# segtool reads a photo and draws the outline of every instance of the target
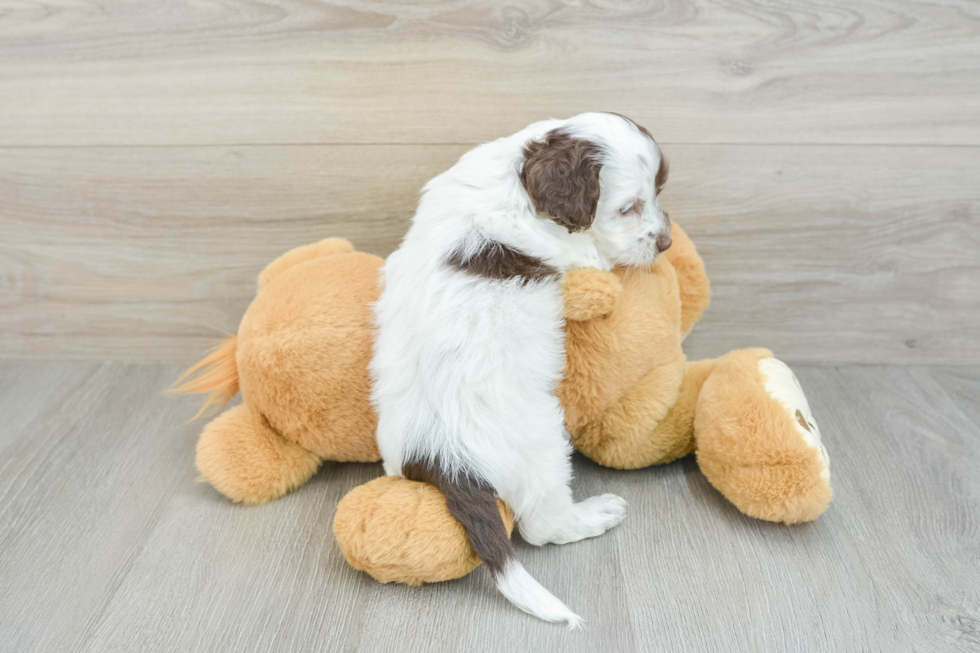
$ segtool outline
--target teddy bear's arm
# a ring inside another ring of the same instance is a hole
[[[587,268],[567,272],[562,281],[564,305],[564,315],[568,320],[584,321],[608,314],[622,290],[622,284],[614,273],[593,268]]]
[[[693,243],[681,227],[672,223],[672,246],[663,254],[676,270],[681,300],[681,337],[686,336],[710,303],[710,285],[703,262]]]

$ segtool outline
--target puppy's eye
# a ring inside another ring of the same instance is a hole
[[[628,215],[634,212],[635,208],[635,202],[632,202],[619,209],[619,213],[624,216]]]

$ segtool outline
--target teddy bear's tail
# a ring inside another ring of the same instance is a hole
[[[236,359],[237,345],[237,334],[230,334],[227,338],[219,342],[206,357],[182,373],[167,392],[174,394],[208,394],[201,408],[194,418],[200,417],[210,406],[218,404],[222,405],[228,402],[239,391],[239,379]]]

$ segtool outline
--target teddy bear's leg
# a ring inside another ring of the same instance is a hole
[[[354,251],[353,245],[344,238],[328,238],[312,244],[295,248],[280,256],[265,267],[258,277],[258,286],[261,288],[282,272],[301,263],[323,257],[341,253],[348,253]]]
[[[675,365],[663,365],[653,370],[626,392],[616,404],[606,409],[601,416],[571,434],[573,444],[577,450],[602,465],[619,469],[635,469],[657,464],[665,464],[694,452],[694,421],[695,409],[702,386],[717,364],[716,360],[705,360],[688,363],[681,358]]]
[[[455,579],[466,575],[482,562],[470,545],[464,526],[450,514],[444,497],[435,486],[394,476],[384,476],[354,489],[345,496],[338,505],[334,521],[334,531],[339,546],[348,562],[356,569],[364,571],[381,582],[399,582],[412,585]],[[508,535],[513,531],[513,512],[498,498],[498,507]]]
[[[647,443],[643,450],[643,455],[632,457],[638,467],[654,464],[665,464],[689,454],[695,450],[694,421],[697,402],[703,385],[718,363],[715,358],[687,363],[676,400],[667,413],[655,426],[651,435],[646,438]]]
[[[286,440],[271,428],[264,417],[242,404],[223,413],[205,427],[197,446],[196,464],[203,478],[232,501],[253,505],[262,504],[280,497],[304,484],[317,470],[321,462],[319,457],[296,444]]]
[[[709,481],[745,514],[765,520],[789,523],[814,520],[825,510],[832,498],[829,473],[829,460],[804,394],[791,370],[764,348],[732,352],[721,358],[702,387],[696,408],[694,427],[698,463]]]

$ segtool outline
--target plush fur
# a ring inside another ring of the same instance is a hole
[[[331,239],[290,251],[269,265],[259,276],[259,292],[242,319],[237,335],[231,336],[214,352],[183,375],[175,391],[209,394],[205,406],[230,399],[240,387],[244,402],[207,424],[199,440],[196,464],[203,478],[233,501],[259,505],[279,497],[306,482],[324,460],[373,463],[380,459],[375,433],[377,418],[369,400],[370,380],[367,368],[373,343],[370,303],[378,299],[378,275],[384,259],[355,251],[349,242],[341,239]]]
[[[562,289],[566,318],[567,368],[558,392],[575,446],[602,464],[624,468],[667,462],[693,452],[710,482],[740,510],[757,518],[788,523],[816,519],[832,499],[826,455],[813,433],[819,433],[812,415],[805,430],[794,408],[767,392],[759,362],[774,360],[766,349],[732,352],[717,359],[691,362],[685,359],[679,343],[708,305],[710,290],[702,261],[680,226],[672,225],[673,245],[647,272],[581,270],[563,275]],[[367,364],[371,346],[370,303],[378,296],[377,275],[382,259],[354,253],[348,242],[333,239],[285,254],[267,268],[257,297],[243,319],[244,328],[198,371],[224,370],[202,384],[191,380],[186,389],[225,398],[240,381],[243,389],[264,387],[264,393],[244,392],[244,402],[207,425],[199,443],[197,464],[204,478],[232,500],[253,504],[272,500],[304,483],[321,460],[378,461],[373,412],[369,401]],[[408,481],[386,476],[351,492],[359,500],[339,504],[334,522],[338,544],[353,565],[386,582],[431,582],[466,574],[476,555],[442,501],[413,523],[420,501],[408,501],[395,488]],[[325,374],[326,381],[297,381],[269,366],[234,363],[257,336],[295,368]],[[269,410],[268,396],[295,412],[287,428],[270,429],[261,417]],[[341,345],[360,355],[331,357],[323,353]],[[343,432],[329,427],[333,413],[345,417]],[[429,547],[426,532],[442,544]],[[295,427],[315,423],[320,432]],[[352,378],[350,386],[332,379]],[[256,329],[267,322],[278,329]]]
[[[319,468],[321,457],[273,429],[261,412],[243,404],[226,411],[206,426],[197,446],[197,466],[203,476],[220,492],[236,501],[252,504],[261,504],[279,497],[305,483]]]
[[[729,353],[717,360],[699,395],[693,428],[698,463],[709,481],[742,511],[759,519],[792,523],[814,520],[825,510],[833,496],[829,475],[829,459],[820,439],[819,431],[800,389],[797,402],[789,405],[775,399],[767,389],[765,370],[781,366],[790,383],[800,388],[791,372],[765,349],[748,349]]]
[[[352,566],[383,582],[399,582],[411,585],[459,578],[468,574],[482,562],[470,545],[463,527],[449,512],[443,495],[432,485],[389,476],[385,476],[352,490],[338,505],[338,516],[333,523],[337,538],[346,542],[342,552]],[[509,536],[514,525],[513,513],[501,500],[497,499],[497,510]]]

